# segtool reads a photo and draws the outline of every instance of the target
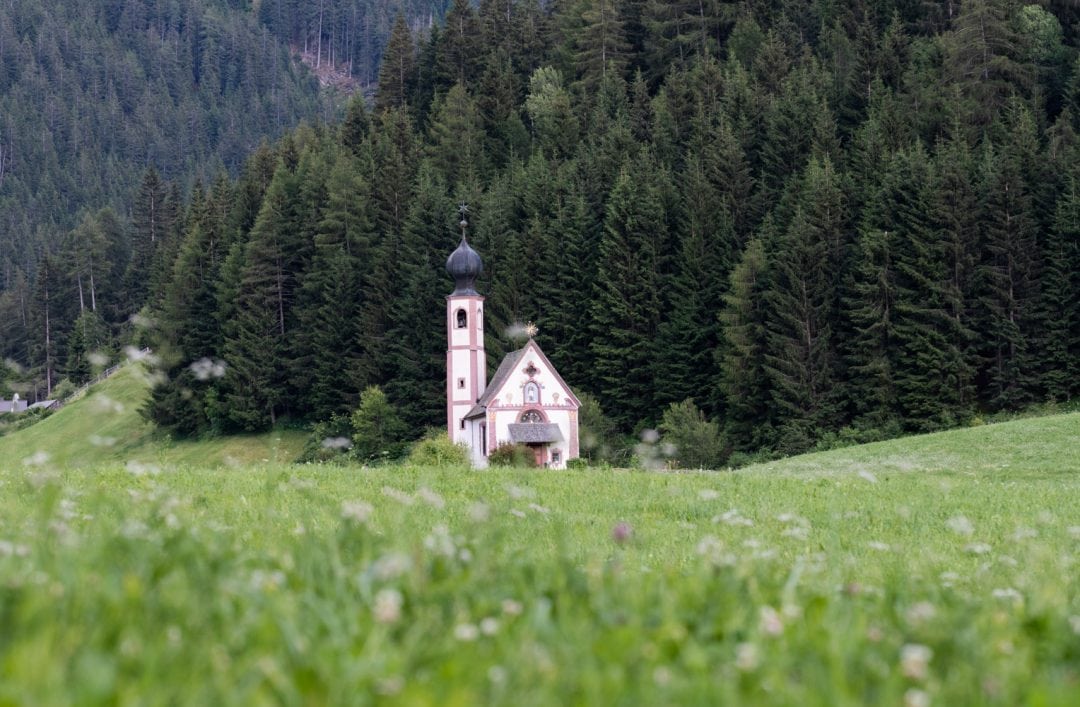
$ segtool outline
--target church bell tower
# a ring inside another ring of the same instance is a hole
[[[446,270],[455,281],[455,289],[447,298],[446,320],[448,340],[447,363],[447,421],[450,439],[455,442],[468,441],[465,426],[465,417],[477,402],[486,388],[486,357],[484,345],[483,310],[484,297],[475,290],[476,281],[483,269],[480,257],[468,244],[466,236],[468,209],[462,204],[460,225],[462,233],[460,245],[447,259]]]

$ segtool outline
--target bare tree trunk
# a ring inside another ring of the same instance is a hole
[[[323,20],[324,2],[320,2],[319,11],[319,16],[317,36],[317,55],[316,68],[321,68],[322,50],[322,36]]]
[[[45,287],[45,363],[46,385],[47,386],[46,397],[51,399],[52,391],[52,371],[51,348],[51,331],[49,313],[49,291],[47,281]]]
[[[96,292],[93,271],[93,261],[91,257],[89,264],[90,289],[91,301],[91,310],[96,312]]]

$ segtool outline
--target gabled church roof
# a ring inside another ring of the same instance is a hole
[[[522,362],[528,351],[532,350],[538,356],[565,391],[568,398],[573,401],[575,407],[581,406],[579,400],[535,341],[531,338],[523,348],[507,353],[476,405],[465,415],[466,419],[478,417],[485,414],[486,409],[494,400],[508,379]]]

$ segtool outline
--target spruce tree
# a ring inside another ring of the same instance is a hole
[[[993,409],[1013,408],[1031,401],[1034,386],[1033,347],[1032,329],[1037,299],[1036,267],[1038,254],[1034,219],[1031,208],[1031,197],[1023,180],[1019,162],[987,143],[982,157],[979,185],[979,213],[981,226],[982,257],[978,267],[978,303],[983,314],[979,326],[982,336],[980,373],[984,381],[984,398]]]
[[[376,110],[397,109],[407,107],[414,89],[416,57],[412,38],[403,14],[399,12],[392,28],[390,37],[381,61],[375,102]]]
[[[660,193],[653,180],[639,178],[655,168],[647,159],[624,165],[620,171],[609,199],[599,251],[597,278],[592,297],[591,314],[593,339],[590,346],[595,362],[594,385],[605,409],[623,428],[629,428],[641,421],[653,419],[658,415],[653,392],[653,375],[657,349],[655,335],[661,320],[662,292],[667,280],[657,265],[666,254],[659,250],[666,246],[667,224]]]
[[[765,295],[768,290],[768,268],[764,243],[775,238],[771,217],[766,217],[761,237],[751,238],[730,277],[730,287],[724,297],[724,305],[719,314],[721,329],[721,341],[716,353],[720,369],[719,383],[725,417],[725,434],[734,448],[744,451],[757,449],[772,443],[771,422],[772,418],[768,379],[764,365],[767,349],[767,308]]]

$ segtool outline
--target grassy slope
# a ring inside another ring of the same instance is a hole
[[[784,459],[746,468],[750,472],[797,474],[802,475],[869,470],[874,473],[933,472],[950,472],[986,478],[1051,478],[1064,474],[1080,472],[1080,413],[1017,420],[1008,422],[897,439]]]
[[[178,442],[156,432],[151,424],[141,417],[139,410],[146,398],[148,385],[140,365],[132,364],[90,390],[87,395],[33,426],[0,438],[0,467],[15,465],[42,452],[48,455],[49,464],[58,468],[89,467],[116,461],[155,465],[196,464],[207,467],[236,466],[265,461],[289,461],[297,456],[303,444],[304,434],[298,431],[277,431],[267,434]]]

